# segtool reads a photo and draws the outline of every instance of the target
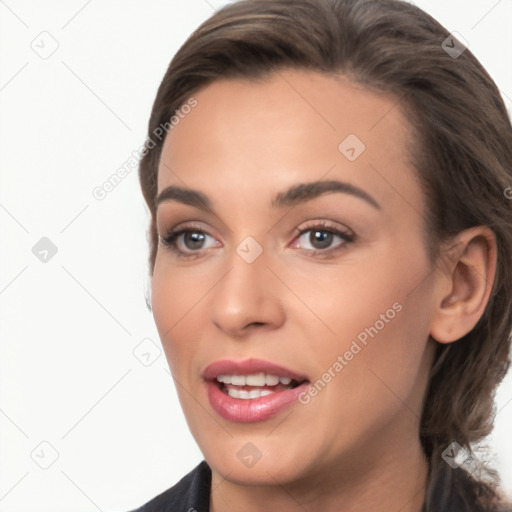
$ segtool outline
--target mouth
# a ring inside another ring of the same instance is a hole
[[[201,374],[206,382],[206,391],[212,408],[225,419],[236,422],[251,422],[260,421],[271,418],[298,400],[300,395],[309,385],[310,381],[307,376],[270,362],[256,359],[250,359],[243,361],[234,361],[226,360],[218,361],[207,366]]]
[[[295,388],[303,383],[309,382],[306,378],[300,381],[289,377],[281,376],[261,372],[247,375],[231,375],[227,374],[217,376],[214,382],[221,391],[233,398],[240,399],[254,399]]]

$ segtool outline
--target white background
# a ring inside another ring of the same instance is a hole
[[[152,0],[72,0],[68,1],[0,0],[1,67],[0,72],[1,183],[0,188],[1,255],[0,276],[0,511],[127,511],[144,503],[176,482],[203,459],[184,420],[150,312],[146,308],[144,297],[148,284],[146,230],[148,217],[135,170],[101,201],[94,198],[91,191],[105,182],[143,144],[152,102],[170,59],[191,32],[225,2],[210,0]],[[415,2],[452,31],[460,33],[497,83],[510,110],[512,106],[512,2],[508,0],[463,1],[432,0]],[[512,379],[509,375],[498,395],[499,412],[491,446],[508,492],[512,493],[512,414]],[[48,237],[59,251],[45,264],[31,250],[42,237]],[[153,364],[145,367],[133,354],[135,346],[149,338],[137,353],[150,351]],[[56,51],[44,60],[32,48],[45,52],[58,44]]]

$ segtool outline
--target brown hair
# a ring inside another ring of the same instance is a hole
[[[420,437],[431,468],[431,488],[446,464],[441,458],[442,451],[454,441],[468,450],[491,431],[494,418],[494,394],[510,363],[510,336],[512,324],[512,201],[506,197],[512,183],[512,130],[507,111],[494,82],[468,48],[459,55],[444,51],[452,47],[464,50],[451,38],[447,47],[443,43],[450,35],[446,29],[421,9],[399,0],[243,0],[222,8],[199,27],[183,45],[172,60],[160,86],[152,110],[148,132],[148,138],[195,92],[218,79],[233,78],[257,80],[283,68],[310,70],[332,75],[341,73],[371,89],[394,94],[411,123],[415,143],[409,149],[415,170],[424,189],[427,202],[426,226],[433,260],[439,255],[442,244],[464,229],[485,224],[495,232],[498,249],[498,268],[490,299],[482,317],[474,329],[459,341],[446,345],[439,344],[428,388],[421,422]],[[161,139],[141,160],[139,174],[143,194],[151,212],[149,264],[152,276],[158,243],[155,216],[158,166],[163,143]],[[495,498],[493,486],[482,477],[472,479],[470,505],[479,502],[486,511]],[[490,469],[488,475],[497,477]]]

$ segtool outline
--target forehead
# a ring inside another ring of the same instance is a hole
[[[395,187],[419,204],[421,200],[407,150],[412,130],[403,113],[399,98],[386,94],[372,92],[342,76],[329,76],[314,72],[293,70],[282,70],[263,80],[218,80],[192,95],[198,103],[188,114],[182,114],[180,121],[169,133],[165,141],[159,168],[158,189],[178,183],[199,189],[221,183],[232,190],[241,189],[249,180],[254,191],[267,187],[279,189],[294,181],[321,179],[328,174],[330,178],[342,178],[356,185],[372,183],[372,187],[386,199]]]

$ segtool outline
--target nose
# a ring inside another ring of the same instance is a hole
[[[271,330],[279,328],[285,322],[285,312],[282,298],[285,291],[284,286],[267,266],[268,262],[264,255],[265,251],[254,261],[250,264],[235,252],[230,260],[230,269],[215,287],[211,296],[211,320],[216,327],[232,337],[243,337],[255,329]]]

